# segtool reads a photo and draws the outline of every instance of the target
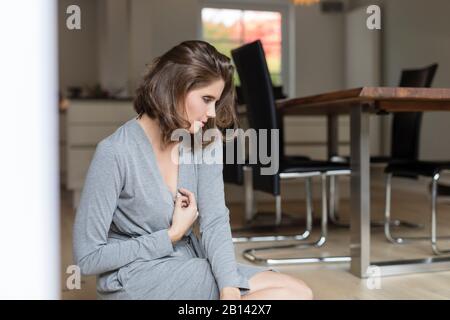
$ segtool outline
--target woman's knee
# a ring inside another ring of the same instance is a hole
[[[255,278],[253,283],[256,290],[268,288],[280,288],[284,291],[283,295],[292,299],[311,300],[313,299],[313,293],[311,289],[306,283],[301,280],[285,274],[279,273],[275,273],[272,272],[268,273],[262,273],[259,278]]]
[[[282,287],[275,287],[271,290],[268,291],[272,294],[272,299],[294,300],[311,300],[313,299],[312,292],[310,288],[306,286],[300,287],[289,286],[286,286]]]
[[[312,300],[313,298],[313,294],[312,290],[306,283],[299,279],[286,275],[285,274],[284,286],[290,293],[293,297],[294,299],[307,300]]]
[[[294,288],[290,288],[293,290],[294,295],[298,297],[298,299],[305,300],[313,300],[313,294],[312,289],[303,282],[301,283],[303,284],[297,284],[292,287]]]

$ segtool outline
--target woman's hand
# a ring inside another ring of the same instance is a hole
[[[234,287],[226,287],[222,289],[220,293],[220,300],[241,300],[241,296],[240,291],[238,288]]]
[[[173,243],[180,240],[183,236],[196,220],[198,216],[198,211],[195,197],[193,193],[188,190],[184,188],[180,188],[179,191],[181,195],[177,195],[174,211],[172,219],[172,224],[168,231],[169,236]]]

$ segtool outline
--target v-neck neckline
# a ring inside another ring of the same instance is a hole
[[[165,191],[172,201],[173,204],[176,199],[176,194],[181,184],[181,154],[181,143],[179,143],[178,148],[178,160],[177,177],[176,190],[175,197],[167,184],[164,179],[158,163],[155,151],[152,142],[151,137],[148,136],[136,117],[135,117],[133,121],[138,128],[138,130],[141,134],[141,136],[145,142],[145,144],[149,147],[151,155],[150,154],[150,159],[154,167],[155,171],[160,183],[164,186]]]

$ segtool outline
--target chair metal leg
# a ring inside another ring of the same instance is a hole
[[[438,174],[434,175],[432,179],[432,188],[431,211],[431,244],[434,254],[439,255],[450,253],[450,250],[443,250],[439,249],[437,242],[438,237],[437,236],[437,212],[436,208],[437,196],[437,189],[438,183],[440,176],[439,172]]]
[[[313,215],[312,198],[313,200],[312,191],[312,181],[310,177],[305,178],[305,188],[306,208],[307,212],[306,217],[306,231],[308,232],[308,236],[309,236],[312,230],[313,220]]]
[[[391,220],[391,208],[392,178],[392,174],[390,173],[386,175],[385,190],[385,219],[384,230],[386,239],[390,242],[396,244],[401,244],[414,241],[426,240],[430,239],[430,237],[426,236],[406,237],[396,237],[392,235],[391,228],[392,225]],[[436,243],[436,239],[449,239],[450,237],[436,237],[436,213],[437,181],[439,178],[438,174],[437,177],[433,177],[432,188],[432,198],[431,202],[432,210],[431,221],[431,239],[432,245],[433,251],[437,254],[442,254],[436,252],[441,252],[437,247]]]
[[[347,223],[344,223],[340,221],[338,214],[338,207],[339,199],[337,183],[337,177],[335,176],[330,176],[329,179],[329,214],[330,222],[334,225],[340,227],[348,228],[351,226]]]
[[[385,223],[384,228],[385,236],[387,240],[393,243],[403,243],[404,240],[401,238],[397,238],[393,237],[390,229],[391,225],[390,210],[391,212],[391,191],[392,179],[392,175],[393,174],[389,173],[386,175],[385,186]]]
[[[350,227],[349,223],[345,223],[340,220],[338,215],[339,211],[338,207],[339,205],[339,201],[337,177],[335,178],[331,176],[330,179],[330,201],[329,212],[330,222],[335,226],[348,228]],[[404,227],[416,229],[425,227],[421,224],[418,224],[407,221],[396,219],[398,220],[391,220],[391,226],[396,227]],[[347,162],[346,158],[339,156],[335,155],[329,159],[334,162]],[[371,227],[384,227],[385,223],[384,221],[371,221]]]
[[[280,227],[282,218],[281,203],[281,195],[276,195],[275,198],[275,204],[276,208],[275,215],[275,225]]]
[[[244,225],[248,224],[253,218],[255,214],[256,208],[255,197],[254,199],[253,185],[252,168],[247,166],[243,167],[244,182],[245,204],[245,212]]]
[[[333,206],[333,210],[336,215],[336,218],[339,219],[338,213],[339,213],[340,196],[339,191],[339,185],[338,176],[330,176],[330,181],[333,181],[332,192],[333,194],[331,199],[330,197],[330,200]]]
[[[329,176],[329,218],[331,223],[336,226],[341,227],[349,228],[351,226],[347,223],[340,222],[339,215],[339,205],[340,201],[339,192],[338,177],[333,175]],[[329,159],[332,162],[347,162],[346,158],[335,155]]]
[[[280,235],[258,236],[252,236],[234,237],[232,238],[233,242],[237,243],[242,242],[253,242],[274,241],[297,240],[304,240],[308,239],[311,234],[312,230],[313,218],[312,199],[311,182],[311,177],[305,177],[306,203],[306,229],[302,233],[295,235]],[[281,217],[281,196],[276,196],[276,218]],[[250,205],[246,202],[246,209],[254,215],[254,207],[251,207],[254,197],[251,198],[246,196],[246,201],[250,201]]]
[[[348,228],[350,227],[349,223],[342,222],[339,218],[338,211],[339,198],[338,193],[337,177],[330,176],[330,184],[329,188],[330,196],[329,203],[330,201],[329,209],[329,214],[330,222],[334,225],[338,227]],[[391,227],[396,227],[421,228],[425,227],[421,224],[417,224],[412,222],[401,220],[395,219],[390,221]],[[371,221],[371,227],[385,227],[385,221]]]
[[[315,242],[296,244],[263,247],[259,248],[253,248],[247,249],[243,252],[243,256],[248,260],[254,263],[259,264],[277,265],[280,264],[302,264],[322,262],[349,262],[351,257],[347,256],[321,257],[282,258],[262,258],[257,256],[256,253],[266,251],[282,249],[297,249],[314,247],[319,248],[325,244],[327,239],[327,219],[328,215],[327,210],[327,196],[326,175],[322,173],[321,178],[322,201],[321,232],[320,237]]]
[[[244,166],[243,171],[244,169],[244,184],[245,202],[245,206],[244,225],[249,225],[254,219],[257,214],[256,204],[256,200],[254,195],[253,184],[252,168],[248,166]],[[282,221],[281,196],[275,196],[275,226],[280,226]],[[310,205],[307,205],[307,209],[310,208]],[[308,202],[308,196],[307,199]]]

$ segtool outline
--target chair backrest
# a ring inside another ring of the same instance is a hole
[[[249,127],[256,130],[257,132],[261,129],[267,129],[267,144],[268,154],[271,155],[271,135],[269,130],[276,129],[280,130],[279,140],[283,139],[283,135],[280,124],[281,120],[276,110],[273,88],[265,56],[262,44],[259,40],[241,46],[231,51],[231,52],[241,84],[242,93],[246,104]],[[278,195],[280,191],[279,188],[279,175],[260,175],[260,168],[266,166],[260,163],[259,157],[257,157],[257,164],[252,164],[253,170],[253,183],[254,189],[269,192]],[[283,148],[279,147],[279,141],[275,141],[278,145],[280,152],[278,157],[282,158]]]
[[[233,184],[242,185],[244,179],[243,164],[239,163],[238,158],[238,143],[237,138],[229,141],[225,141],[223,144],[223,178],[225,183],[229,183]],[[233,158],[233,163],[228,163],[226,160],[227,154],[227,150],[231,150],[229,149],[232,148],[234,157]]]
[[[246,44],[238,48],[231,51],[241,83],[242,94],[247,107],[248,120],[251,128],[258,129],[277,129],[275,101],[273,91],[272,84],[266,61],[265,56],[261,42],[258,40],[251,43]]]
[[[391,141],[391,159],[417,160],[419,155],[419,145],[422,116],[422,112],[402,112],[400,113],[395,113],[393,119]],[[424,68],[418,69],[403,70],[402,72],[399,87],[431,87],[433,79],[438,67],[438,64],[433,64]]]
[[[437,62],[431,65],[420,69],[408,69],[402,70],[399,86],[402,87],[431,87],[434,77],[438,67]]]
[[[283,90],[283,86],[272,86],[274,97],[275,100],[288,98],[287,97]],[[245,101],[242,93],[242,89],[240,86],[236,86],[235,89],[236,89],[237,103],[241,105],[245,104]]]

